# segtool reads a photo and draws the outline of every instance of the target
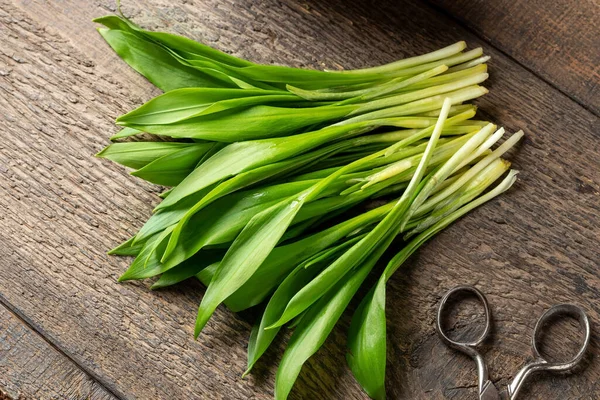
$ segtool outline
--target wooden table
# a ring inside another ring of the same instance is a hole
[[[123,11],[145,27],[184,34],[241,57],[260,62],[318,68],[363,67],[430,51],[462,39],[491,55],[489,95],[477,101],[483,115],[513,131],[522,127],[528,136],[512,158],[521,178],[510,192],[454,224],[425,247],[391,280],[388,296],[388,362],[387,385],[389,399],[476,399],[475,373],[473,361],[442,346],[433,329],[435,306],[446,289],[459,283],[475,284],[489,295],[496,325],[485,352],[493,381],[504,385],[530,355],[530,334],[538,314],[556,302],[575,302],[586,309],[595,327],[586,366],[570,377],[539,375],[524,394],[523,399],[600,399],[600,271],[597,264],[600,257],[600,52],[599,7],[596,0],[569,1],[449,0],[416,1],[270,0],[123,0]],[[198,341],[192,339],[193,320],[204,289],[193,281],[168,290],[150,292],[148,282],[119,284],[115,281],[130,260],[105,256],[105,251],[137,231],[156,203],[158,188],[129,176],[120,166],[92,157],[116,130],[113,119],[159,93],[118,58],[99,37],[90,19],[115,12],[114,0],[0,0],[0,399],[272,399],[275,365],[285,340],[278,341],[249,378],[242,380],[247,340],[254,314],[235,315],[220,307]],[[366,399],[350,374],[343,359],[349,315],[345,316],[320,352],[307,363],[290,397],[294,399]],[[574,349],[578,342],[564,333],[576,327],[568,323],[558,327],[563,336],[548,345],[551,351]]]

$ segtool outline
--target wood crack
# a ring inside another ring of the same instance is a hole
[[[31,321],[27,317],[23,315],[3,297],[0,292],[0,307],[2,307],[28,329],[31,331],[62,356],[68,360],[82,372],[94,380],[96,384],[115,398],[120,399],[125,399],[124,394],[117,394],[115,390],[110,387],[111,385],[103,381],[103,379],[97,376],[86,368],[62,349],[46,335]],[[0,389],[0,395],[2,395],[2,391]],[[44,368],[49,368],[49,366],[45,366]]]

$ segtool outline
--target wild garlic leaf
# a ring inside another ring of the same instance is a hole
[[[263,354],[269,346],[279,331],[279,328],[266,330],[265,328],[278,320],[287,302],[298,290],[320,271],[316,268],[306,269],[302,263],[301,263],[289,274],[277,288],[268,303],[254,335],[251,335],[248,346],[248,364],[247,369],[244,375],[248,374],[256,362]]]
[[[291,222],[303,203],[303,196],[295,197],[282,201],[254,216],[232,244],[221,262],[210,283],[200,305],[195,330],[195,337],[197,337],[216,308],[221,303],[248,280],[273,249]]]
[[[209,187],[204,190],[198,192],[179,203],[175,206],[167,209],[163,209],[156,212],[150,217],[138,232],[135,237],[135,243],[147,240],[148,238],[156,233],[161,231],[172,225],[176,224],[189,210],[196,203],[210,191],[211,187]]]
[[[157,268],[160,264],[160,259],[157,252],[162,251],[166,245],[165,237],[166,238],[173,226],[171,226],[162,231],[156,233],[146,240],[141,250],[126,272],[119,277],[119,281],[121,281],[140,279],[151,277],[157,275]]]
[[[211,47],[185,37],[163,32],[156,32],[145,30],[140,28],[129,20],[124,18],[119,18],[128,25],[129,29],[134,30],[152,39],[170,49],[178,53],[188,53],[202,56],[218,62],[233,66],[243,67],[244,66],[253,65],[253,63],[217,50]]]
[[[170,186],[176,186],[192,172],[204,154],[205,154],[215,145],[212,143],[195,143],[178,151],[165,155],[149,163],[131,174],[150,182],[161,185]]]
[[[300,154],[336,139],[342,139],[360,135],[388,121],[376,122],[367,121],[349,125],[329,127],[314,131],[282,138],[264,139],[233,143],[225,147],[197,168],[183,181],[173,191],[157,208],[159,209],[169,207],[186,197],[210,185],[246,171],[280,161],[293,156]]]
[[[179,68],[185,71],[193,72],[199,76],[221,83],[217,85],[186,85],[178,87],[202,86],[207,87],[273,88],[271,85],[240,79],[239,74],[228,70],[228,65],[221,62],[224,58],[230,61],[236,60],[231,64],[239,66],[251,65],[253,64],[198,43],[193,45],[191,40],[171,34],[158,32],[152,32],[141,29],[126,18],[114,16],[108,16],[93,20],[102,24],[114,31],[130,35],[138,39],[138,42],[122,43],[122,53],[127,54],[135,51],[137,47],[142,47],[139,43],[146,43],[149,48],[154,49],[172,63],[174,68]],[[189,50],[191,46],[197,50],[202,49],[207,56],[196,56],[205,60],[204,67],[200,68],[192,65],[192,60],[185,59],[185,50],[176,50],[180,45]],[[122,57],[127,63],[139,72],[137,63],[132,63],[131,57]],[[126,48],[130,44],[132,49]],[[237,79],[231,75],[238,75]],[[166,88],[158,87],[166,91]]]
[[[123,143],[113,143],[106,147],[96,155],[97,157],[110,159],[110,160],[131,168],[137,169],[142,168],[153,161],[167,155],[189,147],[194,145],[189,143],[165,142],[127,142]]]
[[[201,72],[222,80],[241,88],[253,88],[274,89],[271,85],[245,78],[230,68],[255,65],[250,62],[225,53],[184,37],[167,33],[143,30],[129,20],[123,17],[109,16],[95,20],[113,29],[119,29],[133,34],[141,39],[149,41],[162,47],[183,65],[193,67]]]
[[[137,256],[142,249],[143,243],[138,244],[134,244],[135,235],[124,242],[114,248],[107,253],[108,255],[129,256]]]
[[[287,398],[298,376],[303,365],[323,344],[352,298],[376,262],[370,259],[359,268],[346,276],[322,296],[309,308],[296,327],[294,333],[289,341],[277,371],[275,386],[275,400],[283,400]]]
[[[377,400],[385,399],[386,338],[385,289],[385,279],[380,279],[370,292],[363,298],[352,319],[348,334],[348,351],[346,358],[349,366],[356,379],[370,397]]]
[[[218,80],[209,75],[182,64],[177,60],[166,50],[157,44],[144,40],[133,34],[119,30],[101,28],[97,30],[118,55],[134,69],[145,77],[161,90],[166,91],[186,87],[232,87],[227,82]]]
[[[116,140],[136,135],[142,133],[142,132],[132,128],[129,128],[125,127],[118,132],[114,135],[109,138],[110,141],[116,141]]]
[[[222,249],[213,249],[209,250],[204,250],[195,254],[190,258],[182,262],[175,267],[162,273],[160,277],[151,287],[151,289],[157,289],[171,286],[194,276],[212,264],[220,262],[225,254],[226,250]]]
[[[164,271],[172,268],[184,260],[190,257],[201,249],[206,246],[232,242],[250,220],[257,214],[279,202],[306,189],[312,185],[314,181],[301,181],[269,186],[230,194],[215,201],[193,215],[179,233],[179,240],[169,256],[164,262]],[[202,229],[197,228],[202,225]]]
[[[226,109],[219,112],[202,115],[168,124],[159,124],[155,125],[130,123],[124,120],[117,122],[133,128],[155,134],[179,138],[188,138],[217,141],[230,143],[235,142],[276,137],[286,134],[297,133],[303,128],[332,121],[335,122],[357,108],[356,106],[330,106],[299,108],[290,108],[265,105],[258,105],[247,108],[242,107]],[[245,98],[254,101],[256,98]],[[282,98],[289,99],[289,95]]]
[[[383,219],[394,205],[390,203],[381,206],[335,225],[329,228],[293,242],[275,247],[266,259],[249,279],[237,290],[226,299],[225,304],[233,311],[240,311],[258,304],[266,298],[291,271],[297,263],[302,262],[333,246],[356,230],[363,228]]]
[[[152,99],[136,109],[118,118],[116,122],[125,125],[131,124],[140,125],[162,125],[169,124],[199,116],[217,112],[232,108],[245,107],[267,103],[291,101],[298,101],[298,97],[282,91],[275,91],[223,88],[183,88],[170,91]]]

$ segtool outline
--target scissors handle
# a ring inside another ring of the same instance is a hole
[[[535,360],[525,365],[515,376],[513,380],[508,386],[508,394],[510,400],[514,400],[528,377],[532,374],[539,371],[560,372],[566,372],[570,371],[578,365],[583,359],[590,341],[591,331],[589,319],[583,309],[575,305],[569,304],[559,304],[552,307],[543,314],[538,320],[534,328],[532,339],[532,350]],[[545,324],[553,317],[559,315],[569,315],[577,318],[581,328],[584,332],[584,338],[583,343],[578,352],[571,360],[563,362],[551,362],[547,360],[540,354],[539,347],[539,338]]]
[[[489,380],[488,371],[482,356],[476,349],[487,337],[491,328],[491,312],[486,298],[482,292],[471,286],[461,285],[453,288],[446,293],[441,300],[437,313],[436,324],[436,330],[439,336],[445,344],[452,348],[462,352],[467,355],[473,358],[477,365],[478,375],[478,385],[480,394],[484,393],[489,385]],[[470,293],[475,294],[483,306],[485,314],[485,326],[484,330],[476,340],[463,342],[450,339],[445,332],[442,326],[442,319],[448,302],[451,297],[459,293]],[[494,388],[492,384],[490,388]]]

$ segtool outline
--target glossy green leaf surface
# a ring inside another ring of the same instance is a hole
[[[105,148],[97,154],[98,157],[105,158],[131,168],[137,169],[145,167],[148,164],[162,157],[192,146],[194,144],[170,142],[128,142],[124,143],[113,143]]]
[[[140,38],[130,33],[118,30],[100,28],[99,32],[116,53],[134,69],[163,91],[187,87],[230,87],[226,82],[218,80],[193,68],[184,66],[178,61],[166,50],[160,46]]]

